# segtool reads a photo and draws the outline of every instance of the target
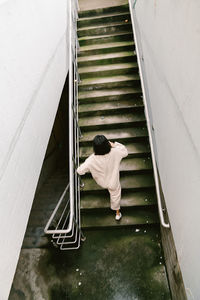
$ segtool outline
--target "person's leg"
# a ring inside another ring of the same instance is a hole
[[[108,190],[110,194],[110,199],[111,209],[116,211],[116,220],[119,220],[121,217],[122,216],[120,210],[121,191],[121,187],[120,182],[116,189],[112,190],[110,189]]]
[[[116,215],[119,215],[120,213],[120,209],[118,210],[116,210]]]

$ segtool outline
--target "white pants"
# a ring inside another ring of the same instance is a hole
[[[121,187],[120,183],[119,183],[116,189],[113,190],[109,189],[108,190],[110,194],[110,199],[111,209],[114,210],[119,210],[120,208],[121,192]]]

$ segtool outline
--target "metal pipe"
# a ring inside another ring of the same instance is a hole
[[[131,15],[133,31],[134,35],[135,46],[138,59],[139,70],[141,81],[143,96],[147,126],[151,151],[154,175],[158,204],[158,208],[161,224],[162,226],[166,228],[170,228],[170,224],[165,222],[163,212],[162,204],[160,194],[161,196],[159,181],[157,167],[156,163],[154,147],[152,135],[151,131],[151,127],[149,115],[147,106],[146,93],[143,75],[141,63],[140,53],[139,50],[137,37],[135,25],[135,13],[131,5],[131,0],[129,0],[129,7]],[[134,4],[134,6],[136,2],[135,0]]]

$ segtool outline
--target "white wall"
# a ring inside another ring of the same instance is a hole
[[[158,155],[157,159],[172,229],[175,240],[176,247],[185,285],[187,291],[188,299],[200,300],[200,287],[199,283],[200,273],[200,227],[199,223],[200,203],[200,101],[200,86],[199,82],[200,74],[200,2],[192,0],[167,0],[163,1],[153,0],[138,0],[136,4],[136,13],[141,39],[149,92]]]
[[[0,221],[1,235],[0,258],[0,300],[7,299],[15,270],[35,191],[42,163],[58,105],[68,68],[67,29],[67,0],[0,0]]]

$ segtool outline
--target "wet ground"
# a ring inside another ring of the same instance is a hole
[[[158,300],[166,300],[171,299],[170,297],[165,268],[163,264],[162,254],[158,232],[158,228],[149,226],[149,230],[147,226],[139,229],[135,228],[112,229],[84,232],[87,238],[80,249],[75,251],[61,251],[55,248],[39,249],[22,249],[20,259],[10,295],[9,300],[77,300],[81,299],[86,300]]]

